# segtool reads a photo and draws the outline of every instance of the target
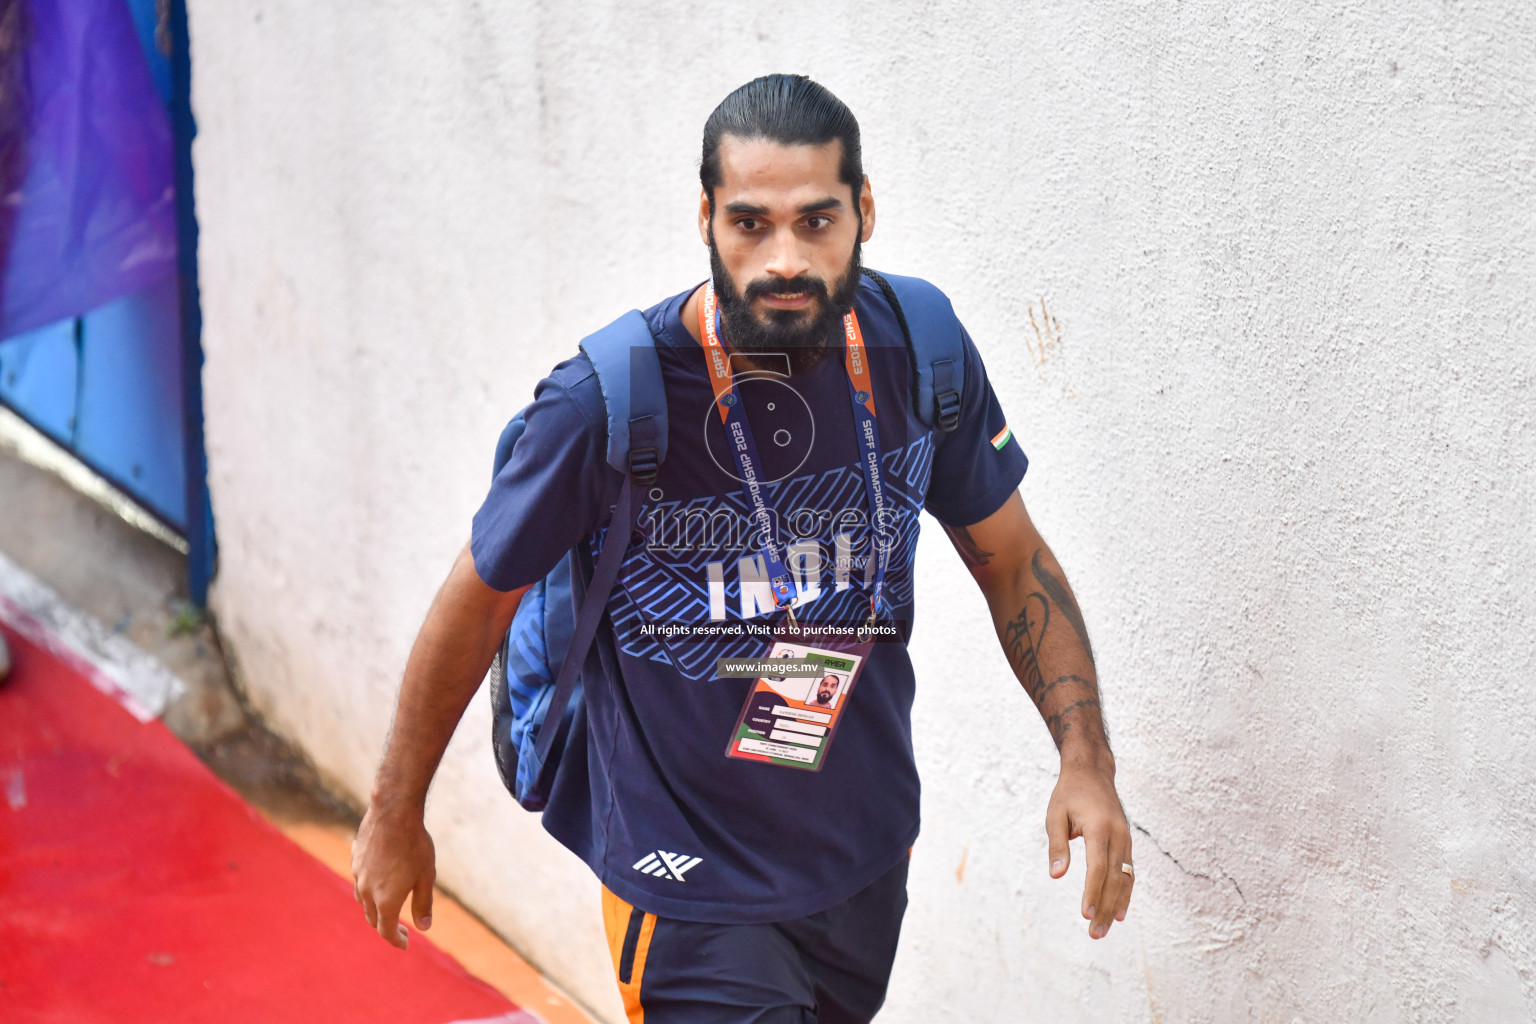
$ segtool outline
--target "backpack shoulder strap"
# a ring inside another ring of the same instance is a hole
[[[570,642],[550,699],[544,725],[536,741],[542,776],[554,767],[548,763],[548,755],[561,728],[565,710],[570,701],[607,606],[633,529],[637,504],[635,480],[627,478],[624,483],[590,581],[582,588],[578,573],[573,571],[573,590],[581,592]],[[541,778],[540,786],[547,785],[547,780]]]
[[[662,372],[653,337],[642,313],[633,309],[610,324],[583,339],[579,345],[593,365],[606,406],[608,437],[606,459],[610,466],[641,484],[652,483],[667,451],[667,412]]]
[[[563,733],[564,711],[570,702],[614,586],[636,517],[639,486],[652,483],[666,454],[667,418],[664,384],[654,338],[642,313],[635,309],[582,340],[580,346],[593,366],[605,403],[608,431],[606,461],[626,477],[591,577],[584,587],[573,573],[573,592],[579,592],[572,634],[536,744],[540,778],[535,789],[549,786],[555,762],[548,757],[558,735]]]
[[[923,422],[942,431],[951,431],[959,424],[960,398],[964,388],[964,346],[961,326],[950,301],[939,288],[920,278],[881,274],[865,268],[864,273],[879,286],[893,309],[914,359],[917,378],[916,387],[917,411]]]

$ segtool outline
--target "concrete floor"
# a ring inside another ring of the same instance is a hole
[[[349,845],[360,811],[327,790],[304,755],[267,729],[237,691],[220,647],[216,626],[188,603],[186,557],[173,536],[11,412],[0,407],[0,555],[52,591],[72,610],[151,656],[185,684],[162,710],[161,718],[212,770],[302,847],[341,875],[349,876]],[[431,939],[471,971],[550,1024],[590,1024],[591,1018],[447,894],[438,893]]]
[[[101,501],[84,496],[55,472],[36,464],[54,462],[76,470],[79,466],[11,413],[0,408],[0,553],[54,591],[67,604],[153,657],[187,685],[186,692],[165,709],[164,720],[182,739],[195,744],[210,743],[245,726],[245,716],[231,688],[215,631],[187,602],[186,557],[168,543],[134,526]]]

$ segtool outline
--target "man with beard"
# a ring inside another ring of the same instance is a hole
[[[915,682],[904,639],[911,623],[917,512],[925,507],[941,522],[986,597],[1004,653],[1061,751],[1061,770],[1046,812],[1050,876],[1066,874],[1070,838],[1083,837],[1088,868],[1081,908],[1095,939],[1124,917],[1133,879],[1129,830],[1118,802],[1087,630],[1061,568],[1031,523],[1016,489],[1028,464],[1004,419],[975,347],[964,333],[959,415],[940,431],[909,408],[914,376],[901,318],[878,279],[860,272],[860,249],[876,226],[854,115],[826,89],[801,76],[771,75],[743,85],[718,106],[705,125],[698,226],[711,257],[711,278],[645,311],[665,382],[670,442],[609,601],[603,678],[583,677],[586,733],[565,753],[543,817],[545,828],[591,867],[603,883],[603,910],[618,983],[633,1022],[868,1022],[883,1001],[906,900],[906,867],[918,824],[918,785],[909,724]],[[608,521],[624,478],[607,465],[605,405],[590,362],[582,355],[558,365],[524,413],[526,428],[475,518],[470,539],[432,605],[406,668],[393,727],[354,851],[356,890],[370,925],[399,947],[408,939],[398,915],[409,894],[418,928],[429,925],[434,848],[421,820],[428,785],[455,724],[485,673],[523,593],[575,545],[592,542]],[[897,626],[893,639],[866,644],[836,716],[769,707],[772,758],[733,755],[753,681],[715,678],[715,656],[762,656],[762,638],[671,642],[639,627],[658,620],[786,622],[792,609],[803,622],[862,622],[867,614]],[[771,504],[800,557],[793,592],[768,588],[773,549],[757,530],[681,542],[658,526],[674,510],[729,518]],[[761,440],[750,465],[730,456],[748,434]],[[810,424],[788,415],[803,406]]]
[[[839,682],[836,676],[828,675],[820,679],[815,692],[814,703],[824,706],[831,706],[833,700],[837,693]]]

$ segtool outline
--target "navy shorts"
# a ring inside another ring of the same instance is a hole
[[[826,910],[792,921],[768,924],[715,924],[681,921],[645,913],[603,888],[604,925],[630,1024],[866,1024],[883,1004],[906,904],[907,857],[895,867],[851,898]]]

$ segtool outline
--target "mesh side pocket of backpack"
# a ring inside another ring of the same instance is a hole
[[[493,715],[493,749],[504,786],[522,803],[527,797],[537,771],[535,741],[553,690],[554,679],[550,667],[545,632],[546,586],[541,580],[525,593],[493,664],[490,689]]]
[[[510,740],[510,711],[506,691],[506,641],[504,637],[491,666],[489,688],[492,710],[492,746],[498,774],[505,789],[514,794],[517,758],[515,745]]]

